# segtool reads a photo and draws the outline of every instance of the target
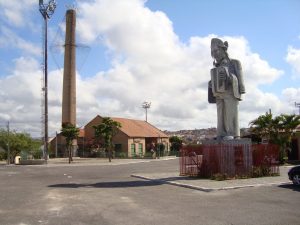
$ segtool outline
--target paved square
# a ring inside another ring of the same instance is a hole
[[[238,189],[204,191],[172,185],[158,180],[148,180],[132,177],[132,174],[148,175],[167,174],[178,174],[178,158],[169,160],[114,160],[110,165],[106,160],[84,161],[79,161],[69,165],[63,162],[39,166],[0,166],[0,211],[1,225],[70,224],[74,225],[89,224],[107,224],[111,225],[122,224],[134,225],[139,224],[147,225],[172,224],[252,224],[299,224],[299,211],[300,189],[295,187],[290,184],[252,187],[246,187]],[[200,180],[199,182],[211,182],[208,180]]]

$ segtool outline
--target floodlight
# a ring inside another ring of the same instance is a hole
[[[150,107],[151,106],[151,102],[146,102],[146,101],[142,103],[142,108],[144,108],[146,113],[146,123],[147,121],[147,111]]]

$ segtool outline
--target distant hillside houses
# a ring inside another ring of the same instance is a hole
[[[163,131],[170,136],[177,136],[182,138],[184,144],[200,144],[203,140],[207,140],[215,138],[217,134],[217,132],[216,128],[209,128],[205,129],[199,129],[189,130],[169,131]],[[249,135],[249,129],[247,128],[242,128],[241,131],[241,137],[248,135]]]
[[[177,136],[182,138],[184,144],[197,144],[201,143],[201,141],[209,139],[213,139],[216,135],[216,128],[210,128],[206,129],[200,129],[188,130],[170,131],[163,131],[170,136]]]

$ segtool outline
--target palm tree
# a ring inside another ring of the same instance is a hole
[[[113,148],[112,139],[115,134],[116,134],[117,130],[116,128],[121,128],[121,124],[118,122],[113,120],[109,117],[104,117],[103,119],[102,117],[102,122],[98,125],[92,127],[95,129],[95,136],[98,140],[102,137],[104,140],[104,146],[108,153],[109,158],[109,162],[111,162],[112,154],[112,146]]]
[[[277,139],[278,143],[281,147],[281,153],[280,151],[282,162],[284,162],[287,158],[287,151],[289,151],[291,150],[291,146],[292,138],[294,132],[296,128],[300,123],[300,117],[299,115],[291,114],[293,115],[285,114],[280,114],[282,115],[278,116],[279,123],[279,127]]]
[[[292,134],[296,128],[300,123],[300,115],[296,115],[294,114],[290,115],[286,114],[281,114],[280,117],[281,125],[284,130],[284,132],[288,134]]]
[[[295,129],[300,123],[300,116],[294,115],[282,114],[272,119],[272,113],[266,113],[265,115],[261,115],[256,119],[250,122],[250,128],[252,132],[262,138],[266,138],[270,143],[278,144],[280,147],[280,162],[283,163],[285,162],[287,158],[286,153],[290,148],[292,136]]]
[[[272,131],[274,130],[274,123],[273,119],[272,114],[267,112],[265,115],[262,115],[255,119],[249,123],[250,125],[251,132],[257,135],[263,139],[264,138],[265,138],[269,141],[271,138]]]
[[[70,164],[72,160],[73,162],[72,155],[72,145],[73,141],[77,139],[79,135],[79,128],[76,128],[76,126],[69,123],[66,123],[62,125],[61,133],[66,139],[66,144],[69,154],[69,162]]]

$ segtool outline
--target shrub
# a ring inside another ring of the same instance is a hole
[[[149,152],[145,152],[144,157],[145,158],[152,158],[153,154],[154,153]]]
[[[253,177],[255,178],[260,177],[271,176],[271,171],[270,167],[262,165],[262,166],[253,167],[252,176]]]
[[[228,176],[225,172],[224,174],[220,173],[215,173],[217,174],[213,174],[211,178],[212,180],[221,181],[228,179]]]
[[[3,153],[1,150],[0,155],[0,161],[8,159],[7,158],[7,153],[3,151]]]
[[[126,152],[115,152],[115,157],[118,158],[127,158],[128,157]]]

